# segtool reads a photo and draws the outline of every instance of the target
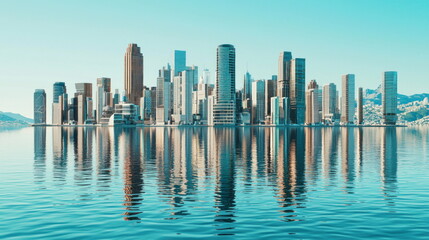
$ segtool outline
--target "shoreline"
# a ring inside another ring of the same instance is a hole
[[[221,125],[212,126],[206,125],[145,125],[141,124],[127,125],[118,125],[114,126],[104,125],[56,125],[48,124],[38,125],[32,124],[31,127],[69,127],[73,128],[76,127],[81,128],[79,127],[99,128],[97,127],[106,128],[160,128],[158,127],[165,128],[204,128],[255,128],[253,127],[260,128],[358,128],[379,127],[410,127],[407,125],[348,125],[233,125],[235,126]]]

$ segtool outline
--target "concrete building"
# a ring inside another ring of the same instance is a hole
[[[277,79],[278,83],[277,84],[277,96],[282,97],[289,97],[290,91],[291,70],[291,66],[292,54],[291,52],[283,51],[285,52],[281,52],[278,61],[278,74]]]
[[[115,107],[114,114],[110,117],[109,124],[110,126],[123,125],[132,125],[137,123],[139,119],[139,106],[134,104],[126,103],[120,103],[115,105]]]
[[[308,85],[306,95],[306,118],[305,123],[308,125],[313,125],[318,124],[320,123],[319,112],[319,108],[320,103],[319,102],[319,98],[318,94],[319,94],[317,82],[315,80],[311,80],[309,84]]]
[[[358,88],[358,94],[357,115],[357,124],[363,124],[363,90],[362,88]]]
[[[341,108],[341,123],[344,124],[353,124],[354,122],[355,106],[355,75],[353,74],[347,74],[342,76],[342,87]]]
[[[291,66],[290,89],[290,94],[289,98],[290,104],[290,118],[291,123],[296,124],[304,124],[305,120],[305,58],[297,58],[291,60]]]
[[[236,106],[235,91],[235,49],[233,45],[229,44],[223,44],[218,46],[217,51],[217,63],[216,76],[215,99],[215,103],[213,111],[213,125],[236,125],[236,115],[235,110]]]
[[[252,83],[252,112],[251,110],[252,116],[252,124],[259,124],[264,123],[265,117],[265,81],[263,80],[257,80]]]
[[[128,101],[131,103],[138,105],[141,98],[143,94],[143,56],[137,44],[129,44],[126,50],[125,56],[124,58],[125,62],[124,83],[124,87]]]
[[[209,95],[207,99],[207,125],[212,126],[214,125],[214,114],[215,97],[213,95]]]
[[[337,99],[337,91],[336,86],[334,83],[330,83],[330,84],[323,86],[323,90],[322,95],[323,93],[322,104],[322,119],[325,124],[329,124],[334,123],[337,119],[338,112]]]
[[[36,89],[34,93],[34,124],[46,124],[46,94],[44,89]]]
[[[395,125],[397,120],[397,71],[387,71],[383,73],[382,92],[382,102],[383,120],[384,124],[389,125]]]

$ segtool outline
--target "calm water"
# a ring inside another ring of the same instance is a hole
[[[397,238],[408,239],[429,237],[429,128],[292,128],[288,129],[272,128],[143,128],[48,128],[38,127],[0,131],[0,238],[29,239],[102,239],[111,238],[132,239],[205,238],[246,239],[265,238],[328,239]]]

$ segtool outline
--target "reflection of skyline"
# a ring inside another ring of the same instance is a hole
[[[46,128],[44,127],[34,127],[34,181],[37,182],[41,182],[45,181],[46,175]]]
[[[198,212],[193,207],[196,202],[204,202],[212,206],[211,217],[214,228],[224,234],[233,234],[235,230],[233,223],[237,221],[240,201],[243,196],[252,196],[255,188],[261,184],[269,184],[273,190],[271,199],[276,202],[277,213],[284,222],[305,220],[301,209],[305,208],[313,186],[325,181],[328,186],[335,186],[337,179],[344,183],[346,192],[353,193],[357,176],[372,171],[363,171],[363,166],[368,167],[375,163],[362,160],[366,156],[363,150],[374,148],[374,143],[380,150],[381,160],[376,159],[381,167],[380,173],[383,195],[389,204],[393,202],[397,189],[397,137],[395,128],[382,128],[372,132],[364,128],[155,128],[77,128],[57,127],[47,128],[34,128],[34,176],[35,182],[46,179],[46,169],[50,169],[50,162],[46,162],[46,132],[52,131],[52,165],[54,182],[58,185],[65,185],[67,177],[72,177],[74,185],[79,187],[77,199],[93,199],[92,191],[97,188],[97,196],[107,197],[114,192],[112,188],[116,183],[115,176],[122,180],[123,187],[121,195],[124,220],[142,220],[147,209],[143,201],[156,195],[160,198],[159,203],[168,215],[163,218],[169,220],[183,219]],[[375,141],[367,140],[368,136],[381,136]],[[210,197],[202,198],[200,194],[211,191]]]
[[[394,198],[396,197],[397,183],[397,141],[396,128],[391,127],[387,127],[382,129],[381,142],[381,172],[380,172],[382,184],[383,184],[382,188],[385,198],[390,204],[394,204]]]

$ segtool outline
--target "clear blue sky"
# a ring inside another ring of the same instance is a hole
[[[282,50],[292,51],[294,57],[307,58],[307,82],[314,78],[322,85],[331,82],[339,84],[342,74],[356,73],[356,87],[375,88],[380,84],[382,71],[398,70],[399,92],[406,94],[429,92],[429,79],[427,71],[429,64],[429,0],[373,0],[347,1],[343,0],[247,1],[236,0],[196,1],[185,0],[181,1],[40,1],[0,1],[0,110],[16,112],[32,117],[33,93],[35,88],[44,88],[48,95],[48,107],[50,111],[52,99],[52,84],[56,81],[66,81],[68,92],[73,94],[75,82],[95,82],[97,77],[111,77],[113,88],[123,89],[123,56],[128,43],[138,43],[144,55],[144,69],[145,85],[154,86],[158,69],[171,62],[174,49],[187,50],[187,63],[210,69],[214,81],[216,48],[219,44],[230,43],[235,45],[237,54],[237,87],[241,89],[243,75],[247,69],[257,79],[265,79],[277,73],[277,58]]]

